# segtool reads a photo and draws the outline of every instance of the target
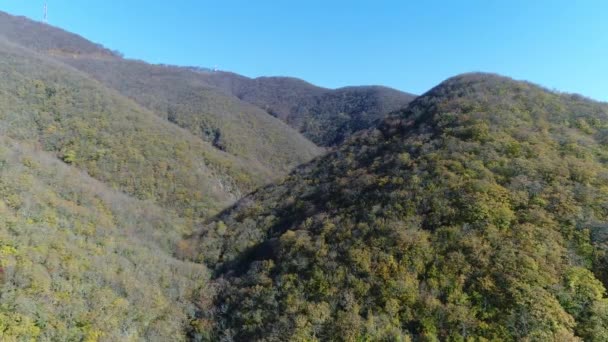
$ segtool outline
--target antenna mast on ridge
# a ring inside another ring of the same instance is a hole
[[[48,23],[48,9],[47,2],[46,0],[44,4],[43,15],[43,21],[44,23]]]

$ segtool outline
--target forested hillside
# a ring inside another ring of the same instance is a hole
[[[297,133],[273,117],[278,118],[320,146],[336,146],[354,133],[371,127],[391,112],[405,107],[415,96],[385,87],[373,86],[350,87],[333,90],[317,87],[298,79],[282,77],[266,77],[251,79],[232,73],[164,65],[151,65],[140,61],[54,54],[57,58],[91,75],[98,80],[131,98],[169,120],[193,132],[208,141],[216,142],[217,146],[239,156],[264,156],[264,151],[250,149],[260,146],[286,160],[289,165],[293,166],[295,155],[291,151],[303,151],[304,157],[295,160],[297,165],[315,152],[310,144]]]
[[[24,48],[2,40],[0,46],[0,157],[0,339],[4,341],[57,340],[61,341],[184,340],[189,321],[194,318],[195,308],[192,303],[206,294],[208,273],[205,267],[173,258],[182,237],[192,231],[194,222],[208,217],[232,202],[244,193],[270,180],[272,176],[264,169],[222,152],[71,68]]]
[[[608,341],[607,257],[608,217],[608,106],[573,95],[553,93],[530,84],[488,74],[469,74],[449,79],[411,103],[408,108],[328,155],[302,167],[279,184],[260,189],[208,224],[193,245],[199,246],[199,254],[191,256],[215,268],[218,293],[215,300],[216,310],[199,320],[203,324],[217,317],[214,339],[281,341],[337,340],[354,341],[404,340],[423,341]]]
[[[243,160],[253,168],[275,178],[282,176],[292,168],[320,154],[322,150],[280,120],[274,118],[264,111],[208,85],[198,73],[186,68],[148,64],[142,61],[126,60],[116,53],[72,33],[44,24],[0,12],[0,35],[16,44],[38,52],[61,62],[73,66],[168,121],[187,130],[194,135],[207,142],[217,149]]]
[[[97,60],[122,60],[119,55],[76,35],[42,24],[0,13],[0,153],[0,341],[117,341],[132,340],[161,341],[186,339],[187,327],[196,314],[195,303],[211,293],[207,286],[209,274],[204,266],[179,260],[174,256],[188,250],[181,242],[197,223],[210,217],[248,192],[284,174],[290,168],[317,155],[321,150],[279,120],[250,105],[237,108],[230,104],[224,109],[220,93],[201,99],[205,103],[225,111],[216,113],[218,120],[237,127],[234,131],[224,130],[212,141],[174,120],[169,120],[62,62],[63,58],[91,58]],[[230,134],[245,140],[247,131],[251,136],[241,153],[234,152]],[[193,89],[177,88],[178,98],[164,99],[180,104],[180,97],[192,96]],[[248,118],[251,107],[257,111],[257,117]]]
[[[447,80],[420,97],[382,87],[320,88],[300,80],[282,77],[251,78],[199,68],[158,65],[123,58],[121,54],[57,28],[0,12],[0,315],[0,341],[608,341],[608,105],[579,96],[552,92],[535,85],[491,74],[464,74]]]
[[[205,217],[233,201],[241,195],[270,180],[273,174],[259,165],[251,164],[219,150],[113,92],[81,74],[63,65],[19,47],[0,41],[0,72],[4,80],[0,86],[0,100],[4,109],[0,113],[0,127],[3,133],[19,141],[36,144],[46,151],[53,152],[66,163],[84,170],[91,176],[140,199],[151,200],[189,217]]]
[[[152,341],[183,340],[185,329],[194,312],[193,301],[206,291],[208,273],[204,266],[174,259],[172,255],[181,236],[191,229],[187,221],[148,202],[134,200],[56,159],[52,155],[34,150],[9,138],[0,137],[0,339],[4,341],[107,341],[148,340]]]
[[[317,87],[299,79],[284,77],[263,77],[252,79],[231,73],[223,72],[203,73],[207,82],[265,110],[269,113],[283,120],[320,146],[334,146],[338,145],[355,132],[373,127],[377,122],[391,112],[404,108],[416,96],[385,87],[371,86],[348,87],[333,90]]]
[[[288,125],[257,107],[208,85],[200,74],[187,68],[157,65],[151,65],[144,62],[120,59],[76,58],[56,56],[61,60],[92,76],[96,79],[149,109],[164,119],[184,128],[221,150],[263,167],[278,176],[282,176],[293,167],[309,160],[321,153],[321,149]]]

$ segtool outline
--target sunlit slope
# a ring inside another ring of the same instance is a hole
[[[175,260],[172,256],[179,240],[190,228],[187,222],[153,204],[132,199],[43,152],[39,152],[5,137],[0,137],[0,339],[4,341],[56,340],[61,341],[122,341],[131,340],[178,341],[184,339],[186,327],[193,314],[192,301],[199,298],[207,283],[208,273],[204,266]]]
[[[272,175],[267,169],[219,150],[182,129],[162,119],[79,72],[27,50],[0,41],[0,74],[3,80],[0,86],[0,127],[3,133],[19,141],[36,143],[43,149],[54,153],[65,162],[84,170],[93,177],[138,198],[151,200],[165,207],[172,208],[189,217],[205,217],[233,201],[242,194],[271,179]]]
[[[184,128],[223,151],[248,160],[253,163],[258,163],[279,175],[299,164],[308,161],[322,151],[290,126],[257,107],[208,85],[201,74],[190,69],[169,66],[151,65],[144,62],[120,59],[76,58],[61,58],[61,60],[91,75],[96,79],[151,110],[163,118]]]
[[[321,153],[320,149],[286,124],[257,107],[210,86],[202,75],[193,69],[150,64],[140,61],[123,59],[118,53],[111,51],[76,34],[45,24],[0,12],[0,35],[18,45],[41,53],[75,67],[165,119],[183,128],[217,148],[239,158],[243,158],[254,167],[266,169],[275,176],[283,176],[285,172]]]

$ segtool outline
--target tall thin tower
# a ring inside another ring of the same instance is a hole
[[[48,23],[48,10],[47,1],[44,2],[43,15],[43,21],[44,23]]]

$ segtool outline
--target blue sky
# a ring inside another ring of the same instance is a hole
[[[131,0],[115,1],[49,0],[49,22],[122,52],[128,57],[152,62],[182,65],[213,66],[250,76],[279,75],[299,77],[321,86],[332,87],[365,84],[381,84],[416,93],[422,93],[446,78],[463,72],[476,71],[494,72],[534,82],[559,91],[576,92],[600,100],[608,101],[608,0],[493,0],[413,1],[301,0],[297,1],[237,0],[208,1],[204,0],[151,1]],[[42,17],[43,0],[0,0],[0,10],[37,19]]]

